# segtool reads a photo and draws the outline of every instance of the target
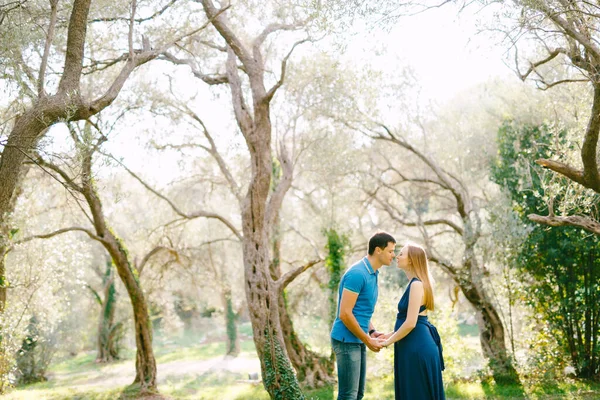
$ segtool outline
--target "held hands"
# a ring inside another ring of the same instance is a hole
[[[379,339],[379,344],[383,347],[387,347],[394,343],[389,341],[390,337],[395,333],[393,331],[386,334],[382,334],[377,337],[378,341]]]
[[[384,333],[376,331],[374,331],[370,336],[370,337],[375,338],[380,338],[385,335]]]
[[[373,337],[369,337],[367,342],[365,343],[368,348],[372,351],[375,352],[379,352],[382,347],[380,339]]]
[[[390,345],[388,339],[392,336],[394,332],[391,332],[387,334],[380,332],[375,331],[369,336],[369,340],[366,344],[369,349],[375,352],[379,352],[382,347],[386,347]]]

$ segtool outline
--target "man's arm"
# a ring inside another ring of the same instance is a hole
[[[381,332],[378,332],[374,327],[371,321],[369,323],[369,332],[373,331],[369,336],[373,338],[379,338],[380,336],[384,336],[385,334]]]
[[[361,328],[352,312],[359,294],[346,289],[343,289],[340,305],[339,318],[350,331],[373,351],[378,352],[382,347],[375,338],[369,337]]]

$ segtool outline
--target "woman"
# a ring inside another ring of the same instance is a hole
[[[394,343],[394,366],[395,396],[396,400],[444,400],[445,396],[442,378],[442,371],[444,367],[441,342],[437,330],[427,319],[427,312],[434,309],[434,299],[426,255],[423,247],[411,244],[407,244],[397,256],[398,265],[405,273],[410,282],[398,304],[398,313],[394,331],[384,336],[386,340],[381,344],[386,347]]]

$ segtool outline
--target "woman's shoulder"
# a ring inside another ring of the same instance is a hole
[[[418,286],[420,285],[421,287],[423,286],[421,281],[416,278],[414,278],[410,280],[406,288],[405,293],[410,292],[411,288],[413,285]]]
[[[417,289],[423,289],[424,286],[423,285],[422,281],[416,278],[415,278],[410,282],[409,287],[413,287]]]

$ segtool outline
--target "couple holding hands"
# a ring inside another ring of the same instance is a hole
[[[412,244],[405,245],[398,254],[395,254],[396,240],[388,233],[378,232],[369,239],[368,254],[346,271],[339,285],[338,311],[331,333],[332,348],[336,356],[338,376],[338,400],[360,400],[364,397],[366,378],[366,348],[378,353],[382,347],[394,346],[394,380],[396,400],[445,400],[442,376],[444,366],[441,341],[436,328],[428,321],[427,312],[434,310],[434,299],[426,254],[422,247]],[[379,332],[372,326],[371,319],[378,296],[378,276],[380,267],[391,265],[395,258],[410,282],[398,304],[398,312],[393,332],[386,333]]]

